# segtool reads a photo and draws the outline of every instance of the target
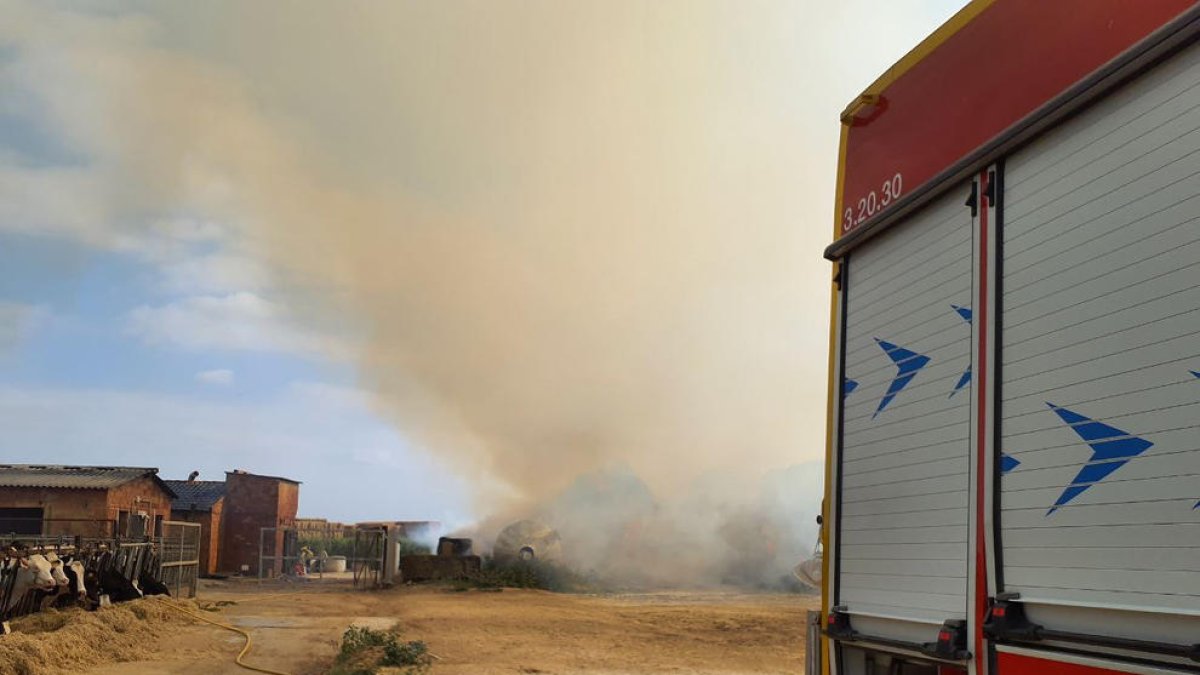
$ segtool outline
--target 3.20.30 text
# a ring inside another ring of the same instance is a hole
[[[903,180],[900,173],[896,173],[893,177],[881,184],[880,190],[873,190],[866,195],[858,199],[857,203],[846,207],[842,215],[842,228],[845,233],[849,231],[885,208],[900,196],[903,188]]]

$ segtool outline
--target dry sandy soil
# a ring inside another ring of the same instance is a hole
[[[404,639],[425,641],[438,658],[432,675],[511,673],[582,674],[649,673],[796,673],[803,668],[803,619],[805,610],[816,607],[816,599],[808,596],[759,594],[713,591],[590,596],[507,589],[502,592],[474,590],[457,592],[440,587],[406,587],[383,591],[355,591],[347,582],[318,582],[262,585],[232,582],[204,582],[198,599],[203,606],[218,601],[235,601],[206,616],[250,630],[254,640],[248,663],[299,675],[325,673],[337,651],[340,635],[351,623],[379,629],[399,623]],[[232,662],[243,641],[237,634],[201,624],[173,628],[151,659],[90,668],[85,672],[112,675],[247,673]]]

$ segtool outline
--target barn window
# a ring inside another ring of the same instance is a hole
[[[43,508],[0,508],[0,534],[37,535],[41,535],[43,531]]]

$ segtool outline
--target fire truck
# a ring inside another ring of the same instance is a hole
[[[1192,0],[974,0],[880,77],[842,112],[834,236],[824,255],[832,262],[826,487],[822,515],[822,605],[811,662],[825,675],[1160,675],[1200,672],[1200,8]]]

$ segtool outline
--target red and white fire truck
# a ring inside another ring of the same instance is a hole
[[[830,675],[1064,675],[1200,673],[1200,7],[1191,0],[975,0],[878,79],[843,112],[834,240],[825,253],[833,263],[826,492],[823,513],[823,595],[819,669]]]

